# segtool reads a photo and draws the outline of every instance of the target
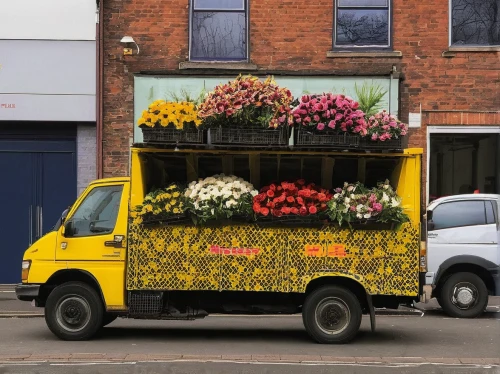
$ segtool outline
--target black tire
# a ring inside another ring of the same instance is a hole
[[[452,317],[463,318],[474,318],[480,316],[486,308],[488,301],[488,291],[485,284],[481,278],[475,274],[466,272],[460,272],[452,275],[446,280],[441,289],[439,300],[441,306],[445,313]]]
[[[45,320],[51,332],[61,339],[71,341],[87,340],[92,338],[99,330],[103,325],[104,308],[100,297],[94,289],[85,283],[79,282],[68,282],[57,287],[50,293],[45,306]]]
[[[115,321],[118,317],[118,315],[110,313],[104,313],[102,325],[102,327],[104,327],[110,324]]]
[[[352,340],[356,335],[360,327],[362,316],[362,310],[358,299],[353,293],[345,288],[338,286],[324,286],[315,290],[306,297],[302,310],[303,322],[307,332],[316,342],[323,344],[343,344]]]

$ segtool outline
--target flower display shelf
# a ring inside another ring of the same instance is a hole
[[[359,148],[364,150],[395,151],[401,151],[408,148],[408,136],[403,136],[396,139],[392,139],[383,141],[373,141],[367,137],[360,140]]]
[[[143,128],[142,129],[144,143],[157,144],[179,145],[186,144],[191,145],[200,144],[204,144],[205,140],[204,131],[199,129],[179,130],[172,128]]]
[[[285,215],[284,215],[280,217],[272,216],[264,217],[260,215],[255,223],[258,227],[266,228],[267,227],[298,227],[319,228],[323,227],[329,224],[327,220],[316,215],[312,216]]]
[[[201,224],[196,226],[203,227],[209,227],[213,228],[226,226],[243,225],[248,224],[252,222],[252,219],[248,217],[238,216],[233,216],[233,217],[226,219],[224,219],[210,220],[201,225]]]
[[[301,128],[298,128],[295,132],[295,141],[294,148],[301,149],[310,149],[314,148],[319,149],[358,149],[360,141],[360,136],[345,133],[343,134],[319,133],[311,132]]]
[[[185,226],[193,224],[191,218],[186,215],[175,216],[162,218],[154,218],[143,220],[142,224],[147,227],[162,226]]]
[[[369,220],[350,222],[350,224],[345,223],[340,227],[344,229],[349,228],[353,230],[361,230],[378,231],[382,231],[386,230],[392,231],[396,229],[397,225],[393,222],[389,222],[385,223],[383,222],[379,222],[375,219],[367,219]]]
[[[277,129],[271,129],[261,128],[254,126],[248,126],[244,127],[236,127],[232,128],[222,127],[213,128],[209,129],[209,141],[211,145],[218,147],[241,147],[250,146],[253,148],[257,147],[276,148],[287,147],[289,136],[288,127],[284,126]]]

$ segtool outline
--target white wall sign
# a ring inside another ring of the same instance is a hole
[[[409,113],[409,122],[408,124],[410,128],[420,128],[421,126],[421,113]]]

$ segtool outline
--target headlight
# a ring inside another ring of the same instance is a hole
[[[22,262],[22,282],[27,282],[29,274],[29,272],[31,264],[31,260],[26,260]]]

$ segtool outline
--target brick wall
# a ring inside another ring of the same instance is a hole
[[[250,59],[261,72],[292,74],[322,74],[351,76],[388,75],[394,68],[400,73],[400,118],[407,122],[409,112],[417,112],[421,106],[425,113],[440,111],[459,111],[462,116],[471,112],[500,111],[500,53],[495,51],[442,53],[448,50],[448,0],[393,0],[393,50],[402,52],[402,57],[385,55],[362,57],[326,57],[332,46],[333,0],[299,1],[250,0]],[[129,140],[133,124],[133,74],[143,72],[162,74],[198,74],[204,72],[179,70],[179,63],[188,60],[188,0],[106,0],[104,4],[105,52],[104,133],[104,176],[122,175],[127,173]],[[132,35],[140,46],[140,55],[123,57],[120,39],[125,35]],[[426,130],[425,121],[422,128],[411,131],[410,145],[425,147]],[[497,117],[493,124],[500,125]]]
[[[83,125],[79,124],[77,127],[77,190],[79,195],[87,186],[87,184],[96,178],[96,129],[95,125]]]

